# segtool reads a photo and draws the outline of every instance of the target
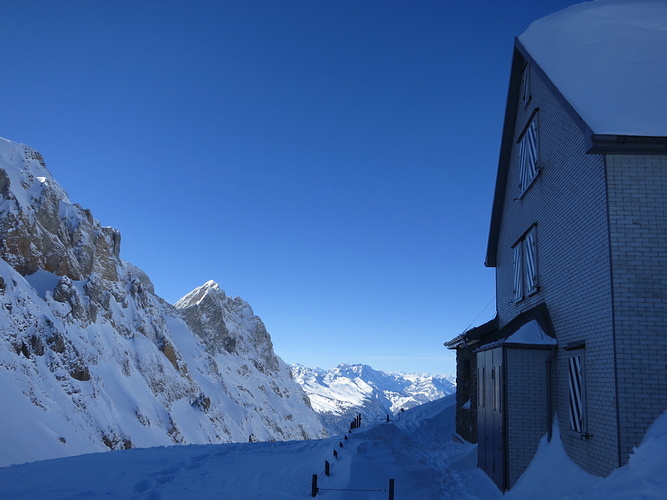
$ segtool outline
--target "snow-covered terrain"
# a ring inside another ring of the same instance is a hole
[[[390,477],[395,480],[395,497],[402,500],[473,499],[488,500],[505,498],[518,500],[551,499],[664,499],[667,488],[667,415],[663,415],[651,428],[627,465],[603,479],[585,473],[570,461],[565,454],[556,429],[550,444],[544,439],[533,462],[514,489],[503,495],[483,472],[476,468],[476,446],[453,442],[450,437],[454,431],[454,395],[404,411],[399,421],[363,427],[352,432],[348,441],[340,436],[328,439],[293,442],[199,445],[119,451],[31,463],[0,469],[0,499],[15,500],[45,498],[53,500],[78,499],[181,499],[185,498],[239,500],[300,499],[311,498],[312,474],[318,474],[318,498],[337,500],[360,498],[367,500],[386,500]],[[332,464],[330,477],[323,474],[325,459]],[[340,491],[345,489],[378,491]],[[338,458],[333,458],[333,450],[337,450]]]
[[[292,380],[289,367],[275,356],[269,335],[261,321],[244,300],[229,298],[211,281],[186,296],[176,309],[155,295],[150,279],[138,268],[120,259],[120,234],[112,228],[101,227],[90,212],[73,203],[49,173],[40,154],[23,145],[0,139],[0,444],[0,465],[115,449],[194,443],[215,443],[317,438],[327,436],[302,389]]]
[[[441,398],[455,392],[454,377],[420,374],[387,373],[375,370],[369,366],[358,364],[353,365],[341,364],[335,368],[327,371],[317,368],[310,368],[299,365],[292,365],[292,372],[295,380],[302,386],[309,397],[313,408],[318,414],[330,433],[338,433],[347,430],[351,421],[360,413],[364,419],[375,422],[387,419],[387,415],[394,415],[399,411]]]

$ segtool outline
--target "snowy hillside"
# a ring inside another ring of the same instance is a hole
[[[325,434],[303,391],[291,378],[289,368],[275,356],[266,328],[241,298],[217,301],[201,309],[191,295],[206,297],[213,292],[224,295],[215,284],[208,283],[191,294],[187,307],[178,310],[155,295],[150,279],[138,268],[120,259],[120,234],[112,228],[101,227],[90,212],[72,203],[48,171],[41,156],[26,146],[0,139],[0,409],[0,465],[107,450],[175,444],[242,441],[316,438]]]
[[[309,368],[299,365],[292,365],[292,372],[295,380],[304,388],[310,399],[313,408],[318,414],[330,433],[344,432],[357,414],[361,413],[363,418],[373,421],[385,420],[387,415],[394,415],[402,409],[408,409],[418,405],[438,399],[455,392],[455,386],[451,378],[439,376],[418,374],[390,374],[375,370],[369,366],[357,364],[353,365],[342,364],[328,371],[317,368]]]
[[[389,478],[394,479],[396,498],[404,500],[442,499],[472,500],[595,499],[663,499],[667,484],[667,414],[654,423],[628,464],[605,479],[589,475],[573,464],[565,454],[556,429],[551,443],[543,442],[533,462],[514,489],[503,495],[485,474],[476,468],[476,446],[452,442],[451,435],[454,431],[454,395],[405,411],[398,422],[364,427],[353,432],[348,440],[336,438],[295,442],[198,445],[121,451],[39,462],[0,469],[0,500],[43,499],[46,491],[50,500],[120,498],[177,500],[184,498],[240,500],[266,500],[280,498],[311,498],[312,474],[318,474],[318,498],[337,500],[360,498],[367,500],[386,500]],[[332,464],[329,478],[323,474],[325,459]],[[339,491],[344,489],[380,491],[360,492]],[[337,449],[338,459],[332,457],[332,449]]]

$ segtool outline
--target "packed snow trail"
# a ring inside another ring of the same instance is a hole
[[[566,456],[556,427],[550,443],[543,439],[535,458],[515,487],[504,496],[476,464],[476,446],[451,441],[454,424],[454,395],[405,411],[397,422],[362,426],[345,439],[341,436],[322,440],[209,445],[195,445],[116,451],[58,459],[0,468],[0,500],[84,500],[93,499],[181,500],[185,498],[238,500],[311,499],[311,475],[323,473],[325,459],[331,462],[331,476],[319,476],[317,498],[325,500],[387,500],[387,491],[359,492],[337,490],[387,490],[389,478],[395,479],[395,500],[522,500],[543,499],[598,500],[638,498],[649,500],[664,499],[667,486],[667,413],[656,421],[628,463],[605,479],[589,475],[579,468]],[[333,459],[333,450],[337,451],[339,459]]]
[[[310,497],[312,475],[323,473],[325,460],[331,462],[331,476],[320,476],[318,498],[337,500],[356,498],[363,500],[386,499],[389,479],[395,478],[397,499],[448,498],[447,491],[455,492],[451,498],[461,498],[462,485],[456,471],[446,471],[450,457],[471,447],[450,442],[453,422],[453,397],[448,397],[402,414],[401,422],[359,428],[350,435],[321,440],[211,445],[194,445],[119,451],[79,456],[8,467],[0,470],[0,480],[3,485],[0,498],[13,500],[31,498],[68,499],[125,498],[163,500],[189,498],[208,499],[302,499]],[[432,418],[421,422],[413,413],[433,412]],[[341,490],[381,490],[370,492],[332,491]],[[335,449],[338,455],[337,459],[332,456]]]

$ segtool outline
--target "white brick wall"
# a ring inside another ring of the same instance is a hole
[[[507,416],[508,480],[511,489],[532,459],[542,436],[547,433],[549,424],[547,397],[547,358],[551,355],[551,350],[535,350],[511,348],[506,348],[505,366],[506,370],[506,408]]]
[[[520,313],[543,302],[547,305],[559,343],[554,382],[554,402],[566,451],[584,470],[605,476],[628,459],[633,447],[639,443],[648,427],[667,407],[667,155],[586,155],[586,139],[582,128],[562,107],[538,74],[533,71],[531,99],[526,107],[518,110],[515,128],[515,146],[509,172],[497,251],[497,307],[501,329]],[[513,264],[512,247],[532,225],[536,225],[539,292],[518,302],[513,301]],[[592,437],[585,439],[569,430],[569,406],[566,344],[585,341],[585,349],[576,351],[583,359],[584,405],[584,430]],[[518,150],[516,142],[536,109],[538,113],[539,175],[525,193],[520,193]],[[509,440],[517,446],[513,467],[525,461],[524,450],[533,450],[535,436],[521,436],[511,413],[508,420]],[[530,385],[525,384],[525,394],[530,395]]]
[[[609,215],[613,277],[613,290],[619,388],[621,453],[625,458],[641,440],[648,427],[667,407],[667,156],[609,155],[607,159],[608,188],[610,204]]]
[[[605,165],[604,156],[585,154],[585,138],[581,129],[563,109],[537,75],[532,74],[532,99],[528,107],[519,111],[515,131],[521,132],[535,108],[539,107],[539,125],[540,175],[522,197],[518,189],[518,150],[512,158],[499,241],[497,265],[497,292],[500,327],[520,313],[542,302],[547,304],[560,345],[554,391],[564,445],[569,455],[586,470],[603,476],[618,466],[615,381],[613,367],[612,285],[609,275],[609,238],[607,228]],[[594,437],[584,441],[569,430],[567,378],[567,358],[561,347],[575,341],[585,341],[586,430]],[[518,303],[512,302],[513,276],[511,246],[533,224],[537,224],[537,249],[539,292]]]

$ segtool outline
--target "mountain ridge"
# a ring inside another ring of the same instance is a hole
[[[101,226],[90,211],[72,202],[47,169],[43,157],[27,146],[0,138],[0,389],[0,439],[4,444],[0,457],[1,465],[115,449],[194,443],[198,444],[256,440],[308,439],[326,436],[303,390],[292,380],[289,367],[276,356],[267,330],[246,302],[239,298],[229,299],[210,281],[186,295],[179,303],[194,294],[208,300],[177,309],[155,294],[150,278],[138,268],[120,258],[121,235],[116,229]]]
[[[332,369],[310,368],[295,363],[291,367],[294,378],[303,388],[310,399],[312,406],[330,434],[344,432],[357,414],[362,414],[362,418],[380,421],[397,414],[403,409],[409,409],[424,403],[433,401],[455,392],[455,377],[423,374],[389,373],[376,370],[365,364],[340,364]]]

